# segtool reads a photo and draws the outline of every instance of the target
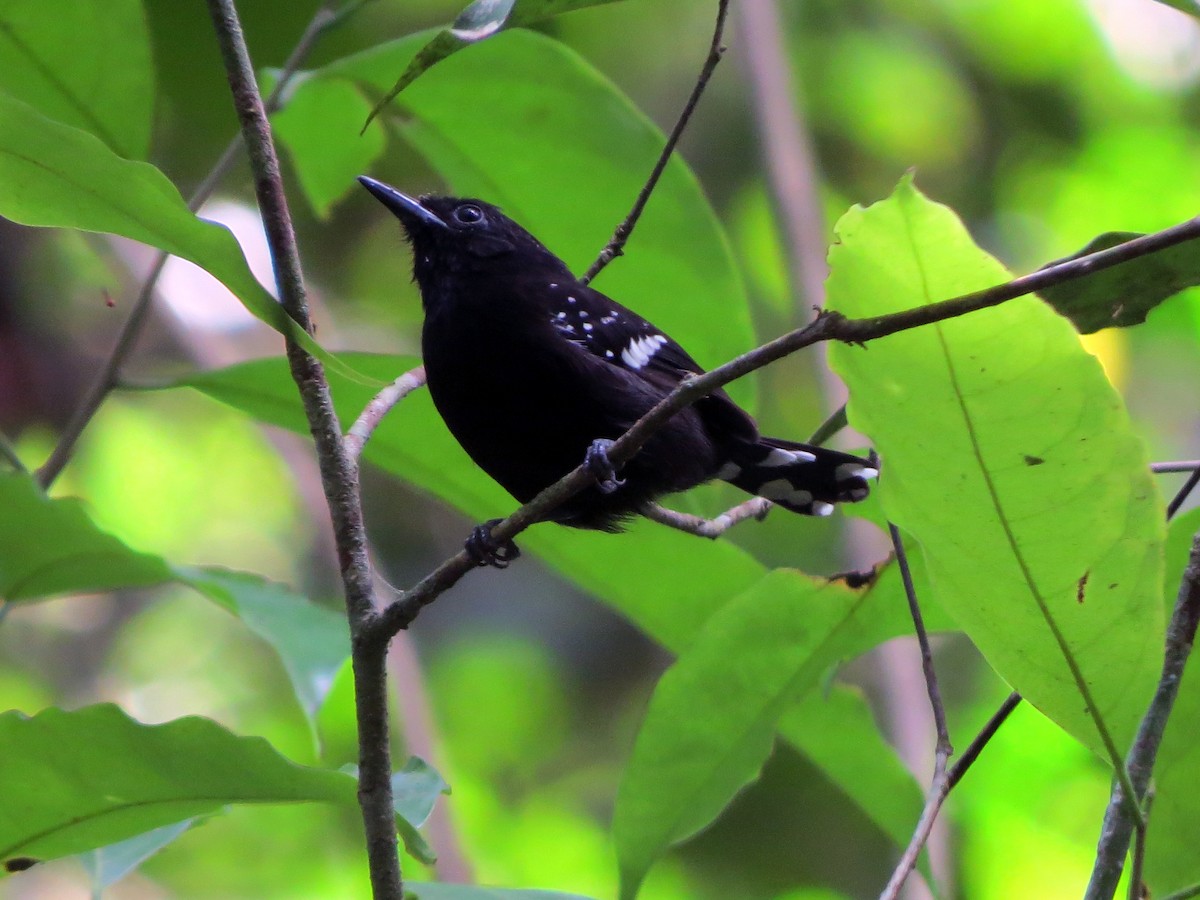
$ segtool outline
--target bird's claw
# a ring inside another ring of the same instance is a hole
[[[465,543],[465,549],[469,556],[481,567],[489,566],[501,569],[507,568],[512,561],[520,557],[520,550],[511,539],[499,542],[493,538],[491,530],[503,520],[497,518],[476,526]]]
[[[600,438],[593,441],[586,452],[584,464],[596,480],[597,489],[603,494],[611,494],[624,484],[625,480],[616,478],[616,470],[608,456],[608,451],[615,444],[612,440]]]

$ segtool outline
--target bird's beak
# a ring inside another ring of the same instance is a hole
[[[366,176],[359,176],[358,181],[377,199],[406,225],[418,223],[442,229],[448,228],[447,224],[438,216],[423,206],[418,200],[407,195],[386,184]]]

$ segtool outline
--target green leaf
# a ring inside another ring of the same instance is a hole
[[[1200,284],[1200,261],[1194,241],[1165,249],[1043,290],[1040,294],[1044,300],[1073,322],[1080,333],[1091,333],[1107,327],[1126,327],[1143,323],[1148,313],[1165,300],[1183,290]],[[1053,265],[1113,247],[1144,235],[1134,232],[1109,232],[1098,236],[1079,252],[1047,265]]]
[[[579,273],[586,269],[626,215],[664,145],[664,136],[611,82],[570,49],[541,35],[519,30],[506,33],[448,61],[404,95],[400,131],[459,194],[485,198],[503,207]],[[745,292],[725,235],[698,181],[678,155],[671,160],[622,258],[605,269],[595,286],[665,329],[705,367],[721,364],[756,345]],[[418,41],[411,38],[383,45],[342,60],[316,73],[316,77],[350,78],[382,91],[398,63],[414,54]],[[753,381],[743,378],[730,389],[742,404],[753,407]],[[395,253],[409,253],[397,237]]]
[[[1004,679],[1063,728],[1110,759],[1127,745],[1156,680],[1162,633],[1161,588],[1163,505],[1149,473],[1146,453],[1118,396],[1068,324],[1035,298],[1022,298],[992,309],[871,342],[869,352],[857,347],[831,347],[831,362],[850,388],[849,418],[854,427],[869,435],[885,461],[879,496],[887,515],[920,542],[937,597]],[[1003,282],[1009,277],[997,262],[976,248],[953,212],[926,199],[906,179],[889,200],[844,215],[831,256],[830,306],[849,316],[871,316],[933,302]],[[1096,711],[1090,714],[1071,665],[1081,674]]]
[[[83,503],[75,498],[49,499],[26,474],[0,472],[0,506],[5,512],[0,518],[0,597],[7,601],[28,600],[70,592],[85,592],[151,585],[171,580],[173,572],[161,558],[135,551],[114,537],[98,529],[88,516]]]
[[[51,119],[93,133],[118,155],[132,159],[145,159],[149,148],[154,103],[155,79],[147,25],[140,0],[88,0],[72,3],[68,14],[61,8],[35,0],[9,0],[0,6],[0,90],[32,106]]]
[[[224,804],[317,801],[356,804],[356,780],[342,773],[299,766],[283,757],[262,738],[238,737],[212,721],[192,716],[159,725],[145,725],[131,719],[116,706],[105,704],[69,712],[49,708],[30,718],[18,712],[0,713],[0,744],[4,749],[5,766],[0,767],[0,859],[19,857],[46,860],[109,845],[184,819],[217,811]]]
[[[658,683],[617,796],[612,827],[621,871],[621,898],[633,898],[652,863],[674,844],[708,824],[741,788],[756,778],[770,750],[780,720],[799,701],[831,667],[863,647],[911,629],[905,605],[881,606],[870,590],[850,591],[842,583],[813,580],[793,570],[781,569],[772,572],[704,622],[699,634]],[[916,801],[908,812],[914,817],[920,807],[920,793],[910,781],[910,797]]]
[[[508,28],[526,25],[576,9],[616,2],[616,0],[475,0],[459,14],[452,26],[441,30],[419,50],[386,95],[371,110],[367,118],[367,125],[394,99],[409,85],[430,68],[463,48],[491,37]]]
[[[581,895],[552,891],[496,888],[472,885],[437,883],[406,882],[405,900],[591,900]]]
[[[105,890],[138,868],[144,861],[175,840],[190,828],[195,820],[191,818],[179,822],[163,826],[125,840],[81,854],[80,861],[87,872],[94,896],[100,897]]]
[[[121,159],[92,134],[45,118],[26,104],[0,93],[0,215],[16,222],[41,227],[61,227],[116,234],[154,246],[200,265],[235,293],[252,314],[336,367],[341,365],[292,320],[252,275],[235,237],[223,227],[196,217],[187,207],[174,185],[153,165]]]
[[[315,718],[340,668],[350,653],[348,627],[345,615],[314,603],[284,586],[255,575],[214,568],[175,567],[175,574],[182,581],[237,616],[278,653],[287,671],[298,699],[310,723],[315,725]]]
[[[370,126],[360,135],[360,124],[371,106],[360,89],[349,81],[334,79],[318,79],[303,91],[296,91],[285,107],[271,117],[274,135],[287,149],[295,165],[299,184],[319,218],[327,219],[333,204],[358,185],[345,173],[366,171],[385,150],[385,138],[382,127],[377,123]]]

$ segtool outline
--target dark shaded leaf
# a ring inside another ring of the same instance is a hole
[[[1187,288],[1200,285],[1200,244],[1190,241],[1042,290],[1039,295],[1060,313],[1070,319],[1079,331],[1086,334],[1110,327],[1126,327],[1143,323],[1150,312],[1163,301]],[[1143,235],[1133,232],[1108,232],[1098,236],[1076,254],[1048,264],[1052,265],[1111,248]]]

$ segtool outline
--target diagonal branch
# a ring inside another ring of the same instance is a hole
[[[1125,765],[1134,793],[1135,809],[1141,806],[1149,786],[1158,750],[1181,683],[1185,665],[1191,652],[1200,617],[1200,534],[1194,539],[1173,612],[1168,625],[1162,673],[1154,696],[1140,724]],[[1118,780],[1114,785],[1102,827],[1095,864],[1084,900],[1107,900],[1113,896],[1119,881],[1133,831],[1140,825],[1131,810],[1126,791]]]
[[[936,303],[872,318],[848,319],[837,312],[822,312],[814,321],[758,347],[706,373],[685,380],[641,418],[608,450],[609,457],[618,467],[628,461],[659,428],[676,413],[728,383],[806,347],[829,340],[858,344],[988,308],[1200,237],[1200,216],[1159,232],[1146,235],[1108,249],[1053,265],[1002,284]],[[432,602],[478,564],[463,550],[443,563],[387,608],[366,639],[383,642],[412,622],[424,606]],[[492,537],[501,544],[542,519],[556,507],[592,483],[594,478],[582,464],[491,529]]]
[[[692,92],[668,138],[650,175],[640,191],[630,212],[617,228],[607,244],[580,280],[583,284],[587,284],[594,279],[607,264],[623,253],[623,249],[647,204],[711,77],[725,50],[722,44],[729,0],[718,0],[718,9],[715,28],[708,55]]]

